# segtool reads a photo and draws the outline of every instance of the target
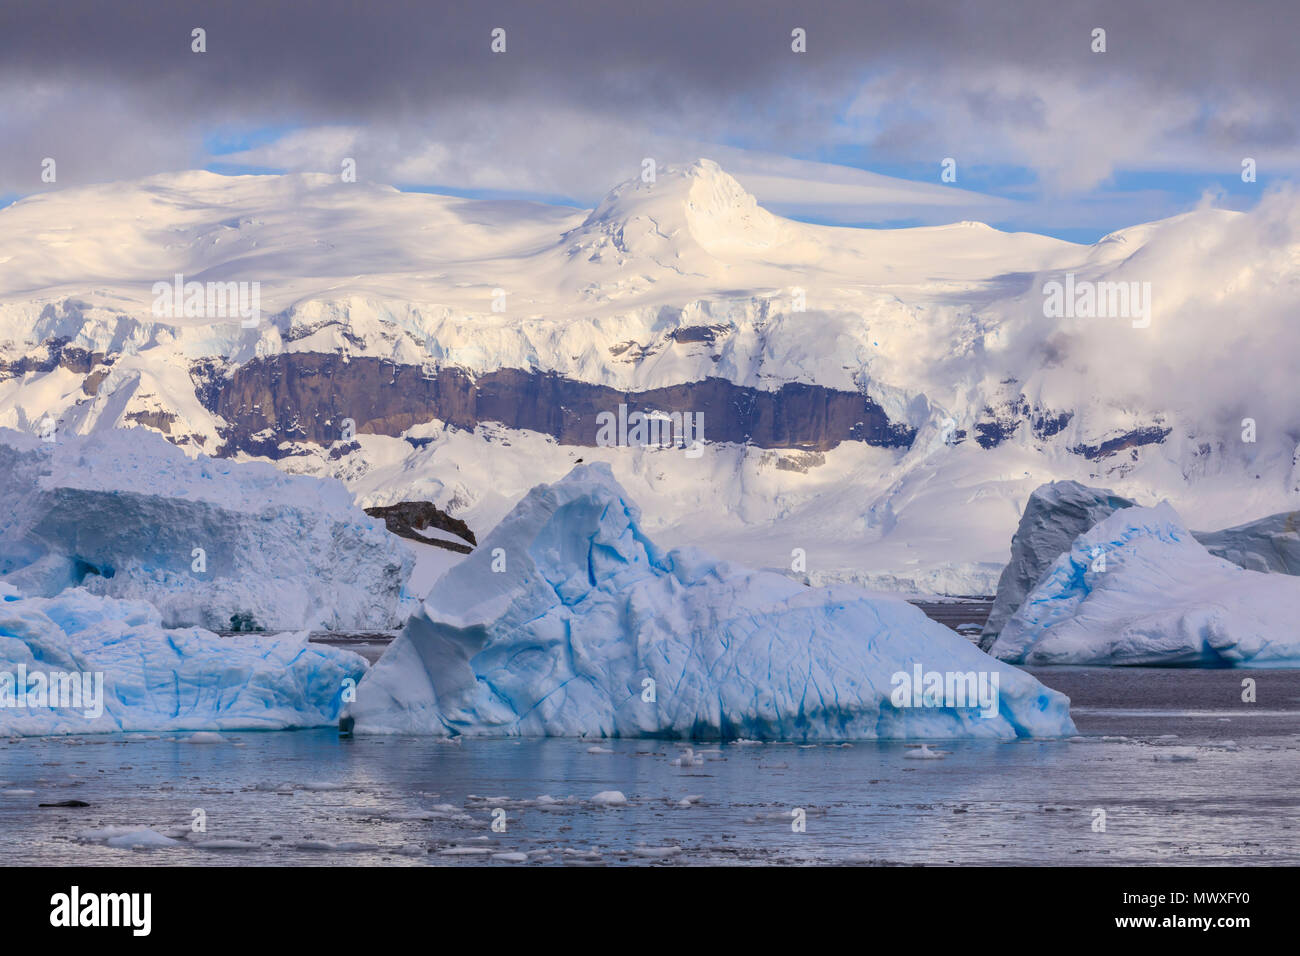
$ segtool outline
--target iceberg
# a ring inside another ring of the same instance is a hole
[[[534,487],[473,553],[443,576],[405,629],[363,680],[342,722],[358,733],[409,733],[439,736],[563,736],[818,740],[1046,736],[1072,735],[1067,699],[1020,670],[1001,664],[902,600],[873,598],[844,585],[812,589],[777,573],[749,570],[688,547],[665,553],[644,534],[639,513],[604,463],[578,466],[558,483]],[[897,693],[899,676],[921,672],[983,678],[999,690],[994,707],[983,710],[942,695],[920,701]]]
[[[1116,512],[1076,538],[1067,553],[1061,554],[999,634],[989,653],[1003,661],[1027,664],[1300,667],[1300,635],[1294,624],[1300,613],[1300,578],[1248,570],[1210,553],[1185,527],[1174,509],[1164,501],[1155,507],[1130,507]]]
[[[992,646],[1002,628],[1020,607],[1028,594],[1060,555],[1069,549],[1076,537],[1119,509],[1131,507],[1136,503],[1107,489],[1094,489],[1075,481],[1057,481],[1041,485],[1029,497],[1011,545],[1011,557],[998,582],[994,604],[981,634],[979,644],[986,651]]]
[[[354,688],[366,670],[366,660],[351,652],[307,643],[307,633],[224,637],[197,628],[164,630],[158,611],[146,602],[99,597],[77,587],[54,598],[29,597],[0,582],[0,734],[19,736],[102,733],[125,731],[197,731],[270,730],[333,725],[337,722],[346,688]]]
[[[1195,538],[1213,554],[1249,570],[1294,575],[1300,575],[1300,510],[1271,515],[1242,525],[1213,532],[1194,532]]]
[[[161,436],[144,429],[113,429],[88,435],[60,434],[56,443],[0,429],[0,487],[5,489],[0,522],[0,578],[29,596],[50,597],[77,585],[97,595],[145,600],[157,607],[167,627],[202,626],[212,630],[384,629],[400,627],[417,603],[404,590],[415,563],[402,542],[356,506],[340,482],[285,474],[267,463],[190,458]]]

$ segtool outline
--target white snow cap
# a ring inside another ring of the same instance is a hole
[[[522,735],[724,737],[799,739],[1055,736],[1073,733],[1066,698],[1019,671],[1000,664],[902,600],[868,598],[849,586],[809,589],[779,574],[748,570],[691,548],[664,553],[641,531],[640,515],[604,464],[578,466],[560,482],[534,487],[471,556],[444,575],[403,633],[363,681],[351,710],[356,731],[489,736]],[[891,702],[894,675],[916,670],[995,675],[1000,697],[992,717],[981,717],[978,707],[895,707]]]
[[[757,200],[715,162],[703,158],[683,166],[664,166],[650,183],[639,176],[622,183],[607,194],[577,230],[565,237],[570,240],[593,234],[606,234],[621,252],[661,259],[688,257],[693,245],[710,254],[766,248],[789,237],[782,220],[758,206]]]

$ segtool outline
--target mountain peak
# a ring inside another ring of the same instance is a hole
[[[687,164],[660,167],[648,182],[643,174],[619,184],[602,199],[577,232],[604,234],[622,253],[681,256],[692,245],[711,253],[771,246],[784,238],[783,221],[759,207],[756,199],[714,161],[702,158]]]

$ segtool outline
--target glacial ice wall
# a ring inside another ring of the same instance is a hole
[[[52,596],[75,585],[99,595],[147,600],[158,608],[167,627],[197,625],[212,629],[230,629],[232,617],[266,630],[329,629],[380,629],[400,627],[416,603],[404,591],[414,561],[398,539],[354,505],[346,489],[336,481],[286,475],[268,464],[189,457],[154,432],[136,429],[105,431],[86,436],[59,434],[55,443],[0,429],[0,488],[4,488],[4,510],[0,517],[0,579],[31,595]]]

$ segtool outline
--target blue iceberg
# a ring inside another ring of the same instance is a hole
[[[1075,539],[1069,551],[1060,555],[1001,631],[989,653],[1002,660],[1030,665],[1106,665],[1300,667],[1300,636],[1294,623],[1300,615],[1300,577],[1244,569],[1209,552],[1187,529],[1168,502],[1152,508],[1132,507],[1117,511]]]
[[[0,581],[0,734],[23,736],[141,731],[196,731],[268,730],[335,725],[347,690],[354,689],[367,667],[364,658],[350,652],[307,643],[307,633],[222,637],[199,628],[164,629],[158,609],[142,601],[105,598],[76,587],[51,598],[28,597]]]
[[[580,466],[558,483],[533,488],[470,557],[443,576],[400,636],[365,677],[348,712],[357,733],[411,733],[444,736],[566,736],[816,740],[1046,736],[1073,735],[1067,698],[1013,667],[1002,664],[902,600],[871,598],[851,587],[808,588],[780,574],[750,570],[688,548],[664,553],[641,530],[640,515],[604,464]],[[966,680],[996,689],[993,706],[981,708],[964,695],[912,693],[899,683],[916,675],[958,685]]]

